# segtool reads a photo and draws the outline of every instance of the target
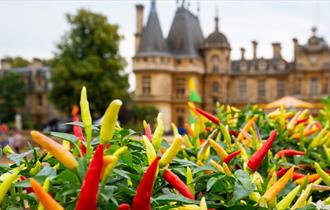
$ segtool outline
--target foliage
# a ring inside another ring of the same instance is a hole
[[[155,118],[156,118],[159,111],[158,112],[157,108],[150,106],[144,106],[134,105],[127,110],[125,110],[125,113],[122,113],[126,119],[125,125],[130,128],[134,129],[135,130],[140,130],[143,128],[142,125],[142,121],[145,120],[148,122],[153,122]]]
[[[9,73],[5,73],[1,78],[0,76],[0,121],[5,122],[9,122],[14,120],[15,119],[15,115],[24,105],[27,92],[26,93],[27,86],[21,75],[16,73],[10,72]]]
[[[220,124],[212,123],[206,118],[194,111],[193,104],[190,108],[196,123],[190,125],[192,131],[183,137],[176,135],[174,143],[163,140],[159,150],[152,152],[155,148],[154,136],[144,137],[131,130],[116,126],[113,137],[104,152],[105,156],[114,158],[110,164],[111,171],[105,170],[109,176],[101,177],[98,194],[98,209],[117,209],[120,204],[125,203],[132,204],[134,196],[143,176],[150,164],[148,160],[150,155],[157,154],[162,162],[162,158],[166,159],[169,164],[165,165],[160,164],[152,190],[151,208],[160,210],[175,209],[185,206],[185,209],[198,209],[203,210],[208,208],[223,209],[276,209],[277,202],[281,200],[300,183],[291,179],[268,201],[264,196],[268,190],[281,187],[278,183],[272,181],[272,176],[282,168],[288,168],[295,165],[295,172],[305,175],[315,173],[314,165],[316,161],[326,171],[330,170],[329,139],[330,131],[324,127],[324,121],[318,121],[307,111],[279,109],[267,114],[257,106],[249,106],[241,110],[228,106],[218,106],[218,117]],[[32,177],[42,184],[48,176],[51,182],[50,193],[65,209],[71,210],[75,208],[83,180],[90,165],[91,159],[82,155],[81,144],[86,143],[78,135],[69,133],[49,132],[50,137],[62,140],[79,165],[72,171],[64,167],[63,161],[72,161],[72,159],[58,159],[58,150],[65,150],[64,146],[56,146],[57,155],[52,156],[44,150],[31,146],[29,150],[22,154],[10,153],[7,149],[2,152],[14,163],[10,165],[0,166],[0,174],[11,171],[19,170],[21,176]],[[298,195],[292,201],[291,207],[297,202],[302,202],[303,209],[315,209],[319,206],[326,206],[325,200],[329,197],[329,186],[326,186],[326,172],[322,178],[307,185],[307,179],[302,182]],[[13,182],[13,190],[6,192],[6,197],[0,204],[0,209],[7,209],[24,208],[24,203],[28,203],[31,209],[36,209],[38,199],[31,193],[26,192],[30,185],[28,180]],[[253,154],[257,151],[273,130],[277,130],[277,135],[271,149],[266,153],[261,166],[256,172],[250,170],[247,163]],[[163,178],[164,169],[169,169],[185,182],[196,199],[190,199],[185,197],[176,190]],[[228,154],[240,150],[241,154],[229,162],[227,168],[213,143],[209,144],[211,138]],[[94,152],[99,143],[99,137],[100,129],[109,129],[104,121],[100,128],[93,126],[93,138],[90,149]],[[279,158],[276,154],[280,151],[289,148],[305,152],[304,156],[291,156]],[[308,186],[322,188],[322,191],[312,189],[305,199],[297,199]],[[51,145],[55,145],[54,141],[46,139],[49,144],[44,148],[51,152]],[[154,133],[159,133],[162,123],[160,118]],[[107,118],[111,121],[117,117],[110,114]],[[205,197],[207,208],[202,208],[202,204]],[[188,166],[191,170],[191,176],[188,181]],[[75,122],[75,127],[83,124]],[[249,123],[255,117],[254,123]],[[67,147],[69,141],[72,147]],[[232,135],[225,135],[228,131]],[[40,167],[36,172],[36,166]]]
[[[19,56],[15,57],[11,57],[7,56],[3,59],[9,61],[10,63],[12,68],[21,67],[25,67],[29,65],[29,61]]]
[[[106,16],[89,11],[81,8],[76,14],[67,15],[67,20],[70,26],[70,30],[63,37],[57,47],[58,49],[53,60],[51,61],[52,73],[51,79],[53,86],[50,94],[50,98],[59,109],[69,113],[73,105],[78,103],[79,99],[80,88],[84,85],[88,88],[88,96],[96,102],[90,105],[93,117],[99,117],[104,111],[108,102],[115,98],[119,98],[125,101],[128,99],[127,89],[128,87],[128,78],[124,71],[125,61],[119,54],[119,43],[122,38],[118,33],[118,26],[113,24],[108,23]]]

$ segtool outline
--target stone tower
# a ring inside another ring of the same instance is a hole
[[[206,109],[214,112],[215,104],[216,102],[227,103],[228,97],[227,93],[229,89],[229,75],[231,68],[231,61],[230,54],[231,50],[230,45],[225,35],[220,31],[219,26],[219,19],[216,15],[215,20],[215,28],[214,32],[209,35],[205,40],[203,44],[203,51],[205,63],[205,67],[204,88],[205,92],[203,100]]]

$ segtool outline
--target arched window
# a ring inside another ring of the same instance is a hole
[[[213,82],[212,85],[212,93],[219,93],[220,87],[218,82]]]
[[[217,73],[221,72],[220,71],[220,66],[219,68],[220,60],[218,56],[213,56],[211,60],[212,64],[212,72]]]

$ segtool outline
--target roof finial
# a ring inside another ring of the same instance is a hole
[[[317,27],[315,26],[313,26],[311,30],[312,31],[312,35],[315,36],[317,31]]]
[[[200,10],[200,1],[198,0],[197,3],[197,18],[199,16]]]
[[[151,0],[151,9],[155,9],[156,5],[156,0]]]
[[[216,11],[215,22],[215,31],[219,31],[219,22],[218,11],[218,7],[216,7]]]
[[[182,0],[182,4],[181,7],[184,7],[185,5],[185,0]]]

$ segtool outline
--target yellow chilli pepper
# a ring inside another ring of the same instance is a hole
[[[175,136],[179,134],[178,129],[174,123],[171,123],[172,130],[173,132],[174,137]]]
[[[306,188],[301,194],[294,205],[291,208],[291,210],[292,210],[306,206],[307,202],[307,199],[309,195],[311,190],[312,184],[308,184]]]
[[[49,152],[66,167],[69,169],[73,170],[77,168],[78,167],[78,163],[72,154],[68,151],[60,144],[48,137],[37,131],[31,131],[31,135],[33,140],[40,145],[41,145],[41,147]]]
[[[103,120],[101,125],[100,136],[100,143],[105,144],[109,143],[113,136],[113,135],[115,128],[116,123],[118,119],[118,115],[120,108],[122,105],[122,101],[118,99],[114,100],[113,100],[108,107],[103,117]]]
[[[328,173],[324,171],[316,161],[315,164],[314,164],[316,172],[319,174],[322,179],[322,180],[326,185],[330,186],[330,175],[326,174]]]
[[[224,160],[228,155],[228,154],[223,147],[216,142],[212,139],[211,140],[210,138],[209,143],[214,150],[215,150],[217,154],[221,159],[222,160]]]
[[[48,192],[49,190],[50,183],[50,179],[51,178],[47,177],[44,182],[43,186],[42,187],[45,192]],[[45,209],[40,201],[38,204],[38,206],[37,210],[43,210]]]
[[[264,199],[268,202],[272,201],[277,195],[286,185],[292,176],[294,169],[294,167],[291,167],[283,176],[268,189],[263,196]]]
[[[163,114],[161,113],[159,113],[157,117],[157,126],[154,132],[153,136],[152,143],[154,147],[156,152],[158,152],[160,146],[163,139],[164,127],[163,118]]]
[[[327,158],[330,163],[330,149],[326,147],[328,146],[324,145],[323,144],[323,148]]]
[[[105,169],[106,171],[107,166],[114,162],[116,163],[118,161],[118,157],[113,155],[107,155],[103,157],[103,165],[101,173],[101,176],[99,177],[103,177],[104,175]]]
[[[246,124],[243,128],[241,132],[239,134],[238,138],[239,140],[243,140],[244,135],[243,134],[244,132],[248,132],[249,130],[253,125],[257,118],[257,117],[255,114]]]
[[[115,151],[113,155],[118,157],[118,158],[122,155],[128,151],[128,147],[127,146],[123,146],[121,147]]]
[[[327,132],[326,128],[323,128],[318,134],[312,141],[310,144],[311,147],[316,147],[319,143],[319,142],[321,139]]]
[[[224,171],[224,168],[219,164],[215,161],[214,160],[210,160],[210,164],[216,169],[220,172],[222,173],[226,173]]]
[[[41,165],[40,161],[37,161],[34,167],[30,169],[32,170],[29,171],[29,175],[31,176],[35,176],[40,170],[42,165]]]
[[[224,161],[222,166],[226,175],[228,176],[232,176],[233,175],[228,165],[227,165]]]
[[[179,151],[180,151],[182,143],[182,137],[180,135],[176,135],[174,140],[172,144],[166,151],[163,155],[159,162],[160,167],[161,166],[164,166],[170,163]]]
[[[192,172],[190,168],[191,167],[187,167],[186,172],[186,182],[187,186],[192,194],[194,195],[195,194],[195,190],[193,182],[193,177]]]
[[[89,103],[87,97],[87,91],[85,87],[86,86],[84,86],[81,91],[80,104],[81,116],[84,127],[84,129],[86,136],[87,150],[86,154],[88,158],[91,154],[91,146],[92,128],[92,120],[89,107]]]
[[[273,172],[273,173],[268,183],[267,184],[267,189],[266,187],[267,190],[271,188],[276,182],[277,181],[277,177],[276,172]]]
[[[289,208],[292,202],[296,196],[299,192],[300,190],[300,186],[298,186],[296,187],[285,196],[276,206],[277,209],[279,210],[283,210]]]
[[[12,174],[9,174],[0,185],[0,205],[3,200],[7,192],[10,188],[13,182],[18,178],[19,170],[18,170]]]
[[[205,202],[205,197],[202,197],[201,201],[200,202],[200,210],[208,210],[206,200]]]
[[[198,150],[197,159],[200,160],[207,159],[207,151],[209,148],[209,140],[206,140],[200,148],[199,152]]]
[[[149,140],[147,136],[143,135],[143,142],[145,147],[146,153],[148,160],[149,166],[153,161],[153,159],[154,161],[156,157],[156,153],[152,144]]]

